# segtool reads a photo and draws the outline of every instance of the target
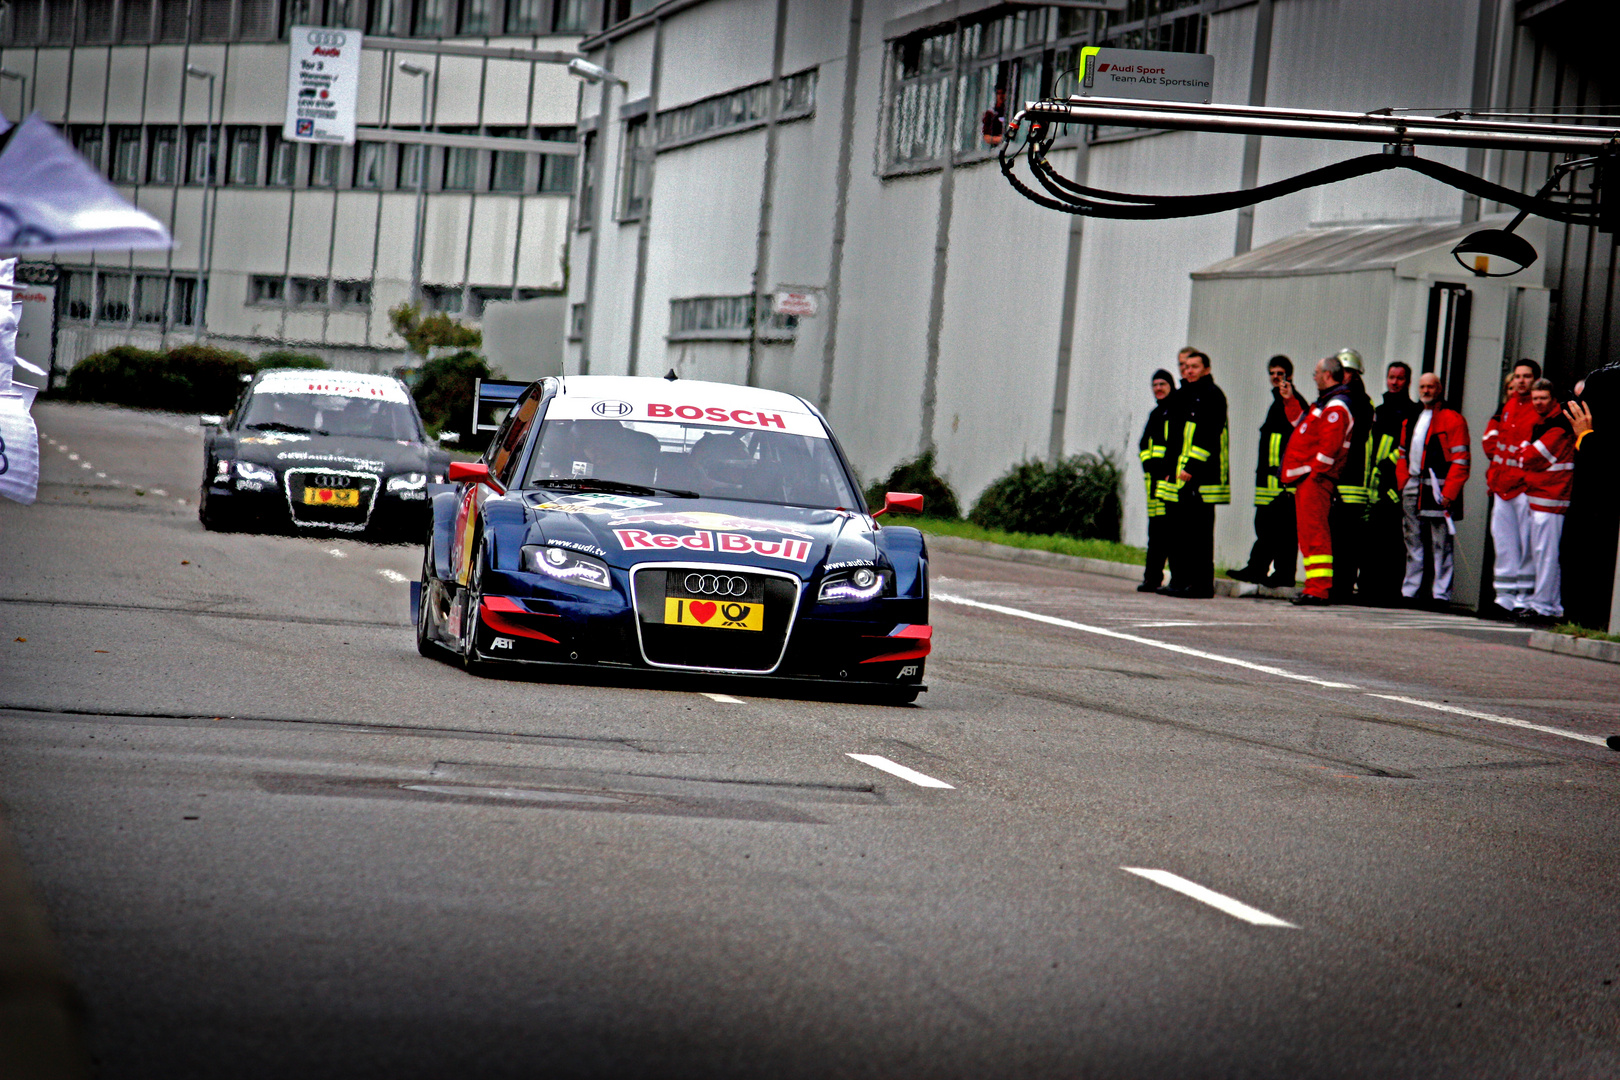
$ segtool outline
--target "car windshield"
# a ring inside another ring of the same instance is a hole
[[[414,413],[407,402],[340,395],[268,393],[254,393],[248,401],[241,426],[268,432],[305,433],[416,442],[423,438]]]
[[[592,420],[550,420],[543,423],[539,443],[528,477],[528,485],[588,486],[590,480],[695,494],[702,497],[824,508],[863,508],[829,439],[772,431],[748,430],[675,422]]]

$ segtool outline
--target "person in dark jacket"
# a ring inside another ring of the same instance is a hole
[[[1337,353],[1342,369],[1342,384],[1346,389],[1353,422],[1351,447],[1338,482],[1329,520],[1335,557],[1332,601],[1346,604],[1354,596],[1364,554],[1365,537],[1372,489],[1371,452],[1373,448],[1371,433],[1375,410],[1363,381],[1364,369],[1362,358],[1356,350],[1347,348]]]
[[[1615,439],[1614,428],[1620,417],[1620,363],[1611,364],[1588,375],[1579,397],[1565,407],[1576,441],[1574,477],[1561,543],[1561,564],[1564,619],[1591,629],[1609,629],[1620,524],[1620,488],[1615,479],[1620,470],[1620,440]]]
[[[1254,527],[1256,539],[1245,567],[1229,573],[1236,580],[1279,587],[1293,586],[1298,547],[1293,490],[1280,484],[1280,468],[1290,435],[1305,406],[1292,382],[1293,366],[1289,357],[1279,354],[1268,360],[1268,372],[1272,388],[1272,402],[1261,428],[1257,456]]]
[[[1157,369],[1151,379],[1151,388],[1156,404],[1149,416],[1139,443],[1139,452],[1145,484],[1148,522],[1146,563],[1143,582],[1138,586],[1138,592],[1154,592],[1162,585],[1167,549],[1165,504],[1157,492],[1157,484],[1169,476],[1166,439],[1169,411],[1167,400],[1174,391],[1174,378],[1166,369]]]
[[[1400,487],[1396,479],[1396,464],[1412,433],[1412,427],[1423,408],[1410,397],[1411,373],[1409,365],[1397,360],[1388,365],[1383,403],[1374,410],[1371,437],[1370,503],[1360,584],[1363,601],[1383,606],[1399,604],[1405,568],[1406,555],[1403,531],[1404,516]]]
[[[1179,359],[1183,383],[1169,400],[1167,459],[1174,462],[1172,474],[1158,486],[1166,505],[1170,540],[1171,585],[1162,592],[1182,598],[1212,598],[1214,583],[1213,546],[1214,506],[1230,503],[1227,401],[1211,376],[1208,356],[1196,350],[1184,350]]]

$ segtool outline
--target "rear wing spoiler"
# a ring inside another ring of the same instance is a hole
[[[533,383],[524,381],[489,380],[475,379],[471,431],[475,433],[497,431],[516,401]]]

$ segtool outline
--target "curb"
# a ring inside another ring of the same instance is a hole
[[[1144,572],[1144,566],[1032,549],[1028,549],[945,535],[925,533],[928,548],[949,553],[972,555],[1005,561],[1037,565],[1140,581]],[[1215,595],[1226,597],[1248,597],[1266,599],[1289,599],[1301,591],[1296,587],[1278,588],[1241,582],[1227,578],[1216,578],[1214,584]]]
[[[0,1076],[52,1080],[75,1080],[92,1075],[84,1041],[82,1009],[77,994],[63,968],[44,912],[28,882],[24,866],[0,818]]]
[[[1555,653],[1611,663],[1620,663],[1620,643],[1572,636],[1543,630],[1533,630],[1527,643],[1529,647]]]

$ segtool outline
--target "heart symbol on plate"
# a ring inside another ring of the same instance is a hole
[[[716,614],[717,606],[714,602],[696,601],[689,604],[689,609],[692,615],[701,623],[706,624]]]
[[[333,492],[329,490],[322,490],[319,494],[319,498],[324,502],[329,501],[333,498]]]

